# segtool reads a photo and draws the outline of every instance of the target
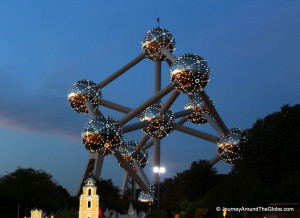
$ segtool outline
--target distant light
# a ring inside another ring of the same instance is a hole
[[[166,170],[165,167],[154,167],[153,170],[155,173],[165,173]]]

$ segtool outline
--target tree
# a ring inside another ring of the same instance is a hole
[[[37,207],[49,212],[53,210],[55,211],[59,208],[64,208],[67,202],[69,197],[69,193],[61,186],[52,180],[52,176],[44,171],[40,170],[35,170],[31,168],[18,168],[13,172],[5,175],[0,178],[0,217],[17,217],[17,209],[19,204],[20,210],[20,216],[22,217],[27,216],[32,208]]]
[[[299,143],[300,139],[300,106],[299,104],[292,107],[288,105],[283,106],[280,111],[267,116],[263,119],[258,119],[254,124],[252,128],[246,131],[248,140],[240,146],[242,159],[237,162],[232,171],[223,181],[212,189],[206,197],[206,203],[212,208],[220,205],[233,207],[244,206],[252,207],[261,206],[269,206],[270,203],[275,202],[285,197],[296,194],[300,195],[300,161],[299,157],[300,149]]]

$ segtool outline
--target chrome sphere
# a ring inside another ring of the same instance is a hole
[[[169,109],[162,115],[159,114],[160,111],[163,105],[159,102],[156,103],[150,106],[145,110],[142,112],[140,120],[143,121],[147,120],[150,122],[149,125],[143,128],[143,131],[147,134],[152,137],[155,137],[162,138],[169,134],[173,129],[175,118],[174,114],[171,109]]]
[[[172,64],[170,68],[170,80],[177,90],[183,93],[190,94],[195,92],[199,90],[203,90],[207,84],[210,78],[210,72],[209,67],[206,61],[201,57],[195,54],[185,54],[178,57]]]
[[[88,113],[88,111],[85,104],[85,100],[89,100],[90,102],[93,106],[95,108],[99,107],[102,96],[101,90],[95,88],[97,84],[92,81],[88,80],[81,80],[71,85],[73,86],[69,89],[68,96],[68,100],[71,107],[76,111],[80,113]]]
[[[243,130],[238,128],[231,128],[229,131],[230,135],[228,136],[227,136],[223,134],[222,135],[218,137],[217,148],[218,155],[219,155],[222,160],[228,163],[234,164],[240,157],[239,153],[240,149],[239,145],[246,140],[246,136],[242,136]]]
[[[186,116],[187,119],[191,122],[198,125],[204,124],[208,122],[206,118],[204,116],[205,113],[212,117],[207,108],[205,104],[202,99],[201,99],[197,93],[194,93],[186,102],[184,106],[184,109],[187,110],[192,109],[194,112]],[[213,103],[212,99],[208,99],[212,102],[213,105]]]
[[[148,151],[145,149],[143,149],[137,152],[134,152],[138,143],[137,141],[130,141],[125,143],[124,147],[119,146],[119,151],[124,158],[128,163],[132,165],[133,169],[134,167],[134,162],[135,160],[139,162],[139,163],[142,168],[145,167],[146,164],[148,160]],[[122,167],[123,169],[123,167],[119,162],[120,167]],[[134,157],[133,154],[133,153],[135,153]]]
[[[143,54],[148,58],[153,61],[160,60],[160,61],[165,60],[165,56],[161,53],[160,48],[160,47],[164,47],[172,53],[175,51],[175,40],[172,34],[167,30],[160,27],[157,27],[150,30],[145,34],[141,43],[142,47]]]
[[[138,201],[146,203],[151,203],[153,202],[155,198],[154,196],[155,192],[154,185],[150,185],[149,188],[150,192],[148,193],[144,193],[146,192],[141,191],[138,198]]]
[[[97,152],[99,151],[102,155],[107,156],[112,154],[113,150],[120,146],[122,142],[122,130],[118,122],[112,118],[107,116],[96,116],[89,120],[85,126],[82,133],[82,139],[86,149],[91,152]]]

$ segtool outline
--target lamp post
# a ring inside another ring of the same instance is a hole
[[[166,171],[164,167],[154,167],[153,169],[154,173],[158,173],[158,177],[160,178],[160,174],[162,173],[166,173],[164,172]],[[160,181],[158,184],[158,204],[157,208],[159,209],[160,199]]]

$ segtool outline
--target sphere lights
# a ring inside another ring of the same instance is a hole
[[[134,152],[136,147],[138,144],[138,142],[136,141],[130,141],[125,143],[124,147],[119,146],[119,150],[121,154],[128,163],[132,165],[133,169],[134,167],[134,162],[135,160],[139,162],[139,163],[142,168],[145,167],[146,164],[148,160],[148,151],[145,149],[141,149],[140,151],[136,152]],[[121,164],[119,162],[120,167],[122,167],[123,168]],[[135,153],[134,157],[133,154],[133,153]]]
[[[164,47],[172,53],[175,51],[175,40],[172,34],[167,30],[160,27],[157,27],[150,30],[145,34],[141,43],[142,47],[143,54],[148,58],[151,60],[155,61],[160,60],[160,61],[165,60],[165,56],[161,53],[160,48],[160,47]]]
[[[219,155],[222,160],[228,163],[234,164],[240,157],[239,153],[240,149],[239,147],[240,143],[245,141],[247,137],[243,136],[242,137],[243,130],[239,128],[231,128],[229,131],[229,136],[222,134],[222,135],[218,137],[217,148],[218,155]]]
[[[175,118],[173,111],[169,109],[162,115],[159,114],[160,111],[163,105],[159,102],[156,103],[150,106],[142,112],[140,120],[143,121],[147,120],[151,123],[142,129],[147,134],[152,137],[155,137],[162,138],[169,134],[173,129]]]
[[[199,90],[203,90],[207,84],[210,78],[210,72],[209,67],[206,61],[201,57],[195,54],[185,54],[178,57],[172,64],[170,68],[170,78],[172,83],[178,91],[183,93],[190,94],[195,92]]]
[[[87,122],[83,130],[82,135],[82,139],[86,149],[91,152],[97,152],[99,151],[102,155],[107,156],[112,154],[113,150],[120,146],[122,142],[122,130],[120,127],[119,123],[112,118],[107,116],[95,116]]]
[[[102,96],[101,90],[99,89],[95,89],[97,84],[92,81],[88,80],[80,80],[72,85],[72,86],[69,90],[68,95],[67,93],[69,103],[72,108],[76,111],[80,113],[88,113],[88,111],[85,104],[85,100],[89,100],[93,107],[97,108],[99,107]]]
[[[195,93],[195,94],[191,96],[192,97],[188,99],[185,104],[184,107],[185,110],[193,109],[193,113],[190,114],[186,116],[189,121],[195,124],[199,125],[207,123],[207,119],[204,116],[205,113],[212,117],[207,108],[205,104],[198,94]],[[213,105],[213,103],[212,99],[209,100],[211,101]]]
[[[149,189],[149,193],[144,193],[146,192],[141,191],[138,198],[138,201],[148,203],[152,203],[154,201],[155,197],[154,198],[155,189],[153,184],[148,187]]]

